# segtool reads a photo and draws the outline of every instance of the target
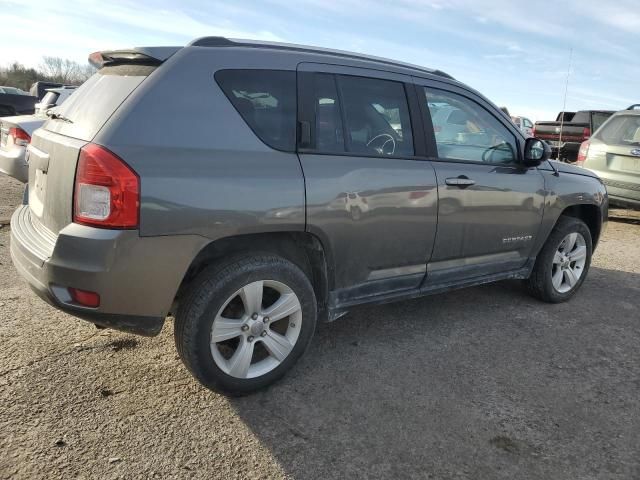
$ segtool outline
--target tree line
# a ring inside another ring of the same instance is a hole
[[[71,60],[58,57],[44,56],[41,64],[36,68],[26,67],[20,63],[16,62],[4,67],[0,66],[0,86],[9,86],[19,88],[25,91],[29,91],[30,86],[37,81],[46,81],[70,85],[79,85],[87,79],[95,72],[95,68],[88,64],[83,65]]]

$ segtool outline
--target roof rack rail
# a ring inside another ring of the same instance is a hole
[[[633,110],[640,109],[640,104],[632,104],[634,105],[630,105],[626,110]]]
[[[239,39],[231,39],[224,37],[214,36],[197,38],[189,43],[188,46],[209,47],[227,47],[240,46],[244,47],[289,50],[311,53],[323,53],[331,55],[354,59],[367,60],[394,66],[412,69],[450,79],[455,80],[452,76],[440,70],[430,69],[413,64],[402,62],[380,57],[338,50],[294,44],[274,42]]]

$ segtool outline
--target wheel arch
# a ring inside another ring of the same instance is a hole
[[[311,282],[317,299],[319,315],[326,316],[326,310],[328,293],[333,287],[334,268],[331,268],[331,255],[321,240],[316,236],[308,232],[291,231],[285,232],[245,234],[218,239],[210,242],[201,249],[190,264],[180,284],[171,311],[175,312],[180,299],[196,277],[205,267],[231,255],[246,253],[269,253],[278,255],[296,264],[307,275]]]
[[[602,230],[602,225],[601,210],[599,206],[592,204],[574,204],[566,207],[561,213],[556,221],[556,225],[560,217],[567,216],[577,218],[585,222],[591,233],[593,249],[595,250],[597,244]]]

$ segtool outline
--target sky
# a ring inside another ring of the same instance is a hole
[[[241,2],[209,0],[154,1],[150,0],[95,2],[76,0],[0,0],[1,66],[16,61],[28,66],[38,66],[43,56],[56,56],[84,62],[92,51],[139,46],[184,45],[195,38],[209,35],[288,42],[352,51],[386,57],[442,70],[481,92],[499,106],[506,106],[512,114],[528,116],[532,120],[553,120],[562,107],[571,49],[572,54],[566,110],[593,109],[623,109],[633,103],[640,103],[640,11],[637,0],[617,0],[613,2],[586,0],[537,1],[533,0],[270,0]]]

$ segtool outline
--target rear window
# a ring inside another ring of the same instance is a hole
[[[215,75],[215,79],[238,112],[256,135],[266,144],[274,149],[286,151],[295,151],[296,129],[296,75],[294,71],[256,70],[220,70]]]
[[[59,93],[53,92],[47,92],[43,98],[42,97],[41,103],[45,104],[46,105],[55,105],[57,100],[59,96]]]
[[[621,115],[613,118],[605,124],[601,130],[594,137],[608,144],[617,145],[640,145],[640,116],[634,115]]]
[[[92,140],[106,122],[122,103],[144,80],[156,67],[145,65],[118,65],[109,67],[104,67],[91,77],[60,105],[55,107],[55,112],[71,121],[49,120],[45,125],[46,129],[60,133],[64,135],[88,141]]]

